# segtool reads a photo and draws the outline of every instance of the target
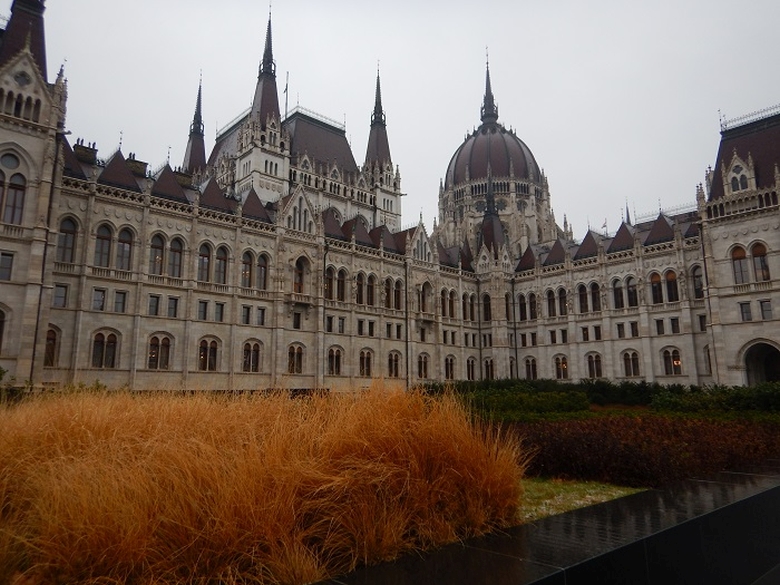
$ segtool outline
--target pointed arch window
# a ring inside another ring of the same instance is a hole
[[[199,368],[200,371],[217,371],[218,348],[218,344],[216,340],[202,339],[199,345],[199,352],[198,356]]]
[[[223,285],[227,283],[228,253],[227,248],[221,245],[217,250],[216,255],[216,259],[214,273],[214,280],[216,284],[221,284]]]
[[[336,287],[337,287],[336,292],[337,300],[342,301],[342,302],[346,300],[346,285],[347,275],[346,270],[342,269],[338,271]]]
[[[441,314],[443,317],[447,317],[447,304],[448,306],[447,300],[448,298],[446,289],[442,289],[440,295],[441,299],[440,303],[441,307]]]
[[[131,270],[133,235],[129,229],[125,228],[120,231],[118,237],[116,259],[116,267],[118,270],[127,271]]]
[[[328,355],[328,374],[332,376],[337,376],[341,375],[341,369],[342,353],[341,349],[337,348],[330,348]]]
[[[638,302],[637,285],[636,280],[630,276],[626,278],[626,289],[628,304],[629,307],[638,307]]]
[[[450,317],[455,318],[456,294],[454,290],[449,293],[448,309]]]
[[[691,276],[693,288],[693,294],[695,299],[704,299],[704,285],[703,272],[701,266],[696,266],[692,269]]]
[[[681,356],[679,350],[675,349],[670,350],[665,350],[663,353],[664,371],[665,375],[682,375],[681,364]]]
[[[303,370],[302,366],[303,362],[303,350],[301,346],[293,345],[288,348],[288,373],[293,374],[300,374]]]
[[[384,286],[384,293],[385,297],[384,302],[384,306],[389,309],[392,308],[392,302],[393,298],[392,291],[392,281],[390,278],[386,278]]]
[[[623,354],[624,369],[624,373],[626,377],[636,377],[640,376],[639,361],[639,357],[637,352],[632,351],[628,351]]]
[[[744,284],[749,282],[750,276],[749,278],[748,262],[745,249],[739,246],[734,248],[731,255],[735,284]]]
[[[398,378],[399,376],[400,370],[399,366],[400,362],[400,354],[396,352],[391,352],[388,356],[388,377],[393,378]]]
[[[328,267],[325,272],[324,283],[324,295],[325,299],[329,300],[333,300],[334,294],[334,271],[332,267]]]
[[[600,354],[592,354],[587,356],[588,366],[588,377],[592,379],[602,377],[602,360]]]
[[[536,320],[538,312],[537,309],[537,301],[535,293],[531,293],[528,298],[529,308],[529,320]]]
[[[557,356],[554,360],[556,379],[563,380],[568,379],[568,364],[566,356]]]
[[[356,283],[355,302],[358,304],[364,304],[364,277],[362,273],[359,273],[356,278]]]
[[[484,359],[484,380],[491,380],[495,379],[494,361],[490,358]]]
[[[445,359],[445,380],[455,380],[455,358],[451,356],[447,356]]]
[[[518,297],[519,316],[519,320],[522,322],[527,321],[528,314],[525,295],[521,294]]]
[[[44,367],[56,367],[58,363],[58,337],[57,332],[53,329],[49,329],[47,332],[45,349],[44,360]]]
[[[112,369],[116,367],[117,359],[117,336],[112,333],[106,334],[99,332],[93,337],[92,358],[92,368],[99,368]]]
[[[96,234],[96,238],[94,260],[94,266],[106,268],[109,266],[111,255],[111,246],[112,232],[110,228],[104,224],[98,227]]]
[[[624,299],[622,282],[618,279],[614,279],[612,288],[613,290],[613,305],[615,309],[624,309]]]
[[[294,267],[293,290],[294,293],[303,294],[304,292],[304,281],[306,266],[305,260],[303,258],[299,258],[296,262]]]
[[[372,353],[368,350],[364,350],[360,352],[359,365],[359,371],[361,377],[371,377]]]
[[[653,273],[650,279],[652,304],[663,304],[663,292],[662,281],[661,276],[657,273]]]
[[[22,221],[25,195],[27,186],[25,178],[20,174],[14,174],[11,178],[8,184],[5,199],[3,215],[3,222],[10,224],[20,225]]]
[[[601,312],[601,297],[600,286],[596,283],[591,283],[590,287],[591,305],[593,312]]]
[[[400,310],[402,307],[402,283],[400,280],[395,283],[394,299],[394,303],[395,309]]]
[[[476,320],[476,297],[473,293],[469,299],[469,312],[471,322]]]
[[[260,373],[260,362],[261,348],[259,343],[246,342],[243,347],[242,371],[250,373]]]
[[[467,380],[472,381],[476,379],[475,375],[476,375],[475,367],[476,365],[476,361],[473,357],[469,357],[467,361]]]
[[[169,251],[167,272],[168,270],[168,276],[176,278],[180,278],[182,274],[183,243],[179,238],[174,238],[171,242]]]
[[[152,237],[150,244],[149,271],[149,275],[162,275],[164,260],[165,242],[161,235],[156,235]]]
[[[257,290],[267,290],[267,281],[268,261],[268,257],[264,254],[260,254],[257,259],[256,286]]]
[[[675,302],[679,301],[679,294],[677,281],[677,277],[675,271],[671,270],[666,273],[665,277],[666,283],[666,292],[667,302]]]
[[[241,268],[241,286],[244,288],[251,288],[253,281],[253,273],[254,259],[251,253],[247,251],[242,255]]]
[[[589,312],[588,296],[588,292],[586,287],[583,283],[578,286],[579,311],[582,315]]]
[[[369,275],[367,280],[366,289],[366,306],[375,306],[375,294],[376,280],[373,275]]]
[[[208,244],[204,244],[199,247],[198,266],[198,276],[197,280],[201,282],[210,282],[211,258],[211,249]]]
[[[551,290],[547,290],[547,303],[548,317],[552,317],[556,316],[556,302],[555,293]]]
[[[428,379],[428,356],[425,354],[420,354],[418,357],[418,378],[423,379]]]
[[[558,290],[558,294],[559,316],[566,316],[568,311],[567,310],[567,293],[566,289],[562,288]]]
[[[526,379],[531,380],[537,380],[537,367],[535,358],[526,358],[525,363],[525,375]]]
[[[171,339],[166,336],[154,336],[150,339],[148,351],[148,369],[153,370],[169,370]]]
[[[75,259],[75,252],[77,237],[77,225],[71,218],[65,218],[60,225],[58,238],[57,257],[57,262],[66,263],[73,263]],[[2,189],[1,184],[0,189]]]
[[[758,243],[751,248],[751,254],[753,259],[754,269],[756,281],[761,282],[769,281],[771,279],[767,257],[767,251],[765,245]]]
[[[483,297],[483,321],[488,322],[492,321],[492,317],[491,298],[489,294],[485,294]]]

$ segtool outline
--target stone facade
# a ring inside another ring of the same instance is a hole
[[[738,384],[780,379],[780,337],[777,332],[780,219],[777,196],[780,179],[780,112],[773,111],[725,125],[719,155],[689,210],[632,223],[628,217],[613,236],[590,231],[579,241],[552,216],[548,184],[526,144],[499,123],[488,72],[481,126],[456,150],[439,193],[439,220],[430,234],[423,223],[401,230],[401,179],[391,159],[378,78],[365,163],[358,166],[341,125],[302,109],[280,117],[269,23],[253,106],[219,133],[212,155],[205,157],[200,91],[183,166],[151,171],[146,163],[118,151],[102,159],[92,144],[67,139],[64,122],[67,90],[62,72],[49,84],[39,43],[15,39],[23,30],[35,40],[43,34],[43,4],[35,0],[16,0],[0,53],[0,365],[16,383],[44,387],[100,381],[114,388],[161,389],[355,388],[381,376],[409,386],[428,380],[503,378],[605,378],[700,384]]]

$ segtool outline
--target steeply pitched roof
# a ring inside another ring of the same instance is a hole
[[[280,118],[279,106],[275,70],[275,65],[272,52],[272,42],[271,19],[270,14],[267,26],[264,53],[259,69],[258,78],[250,116],[257,116],[263,128],[269,116],[278,119]]]
[[[344,223],[342,227],[342,232],[347,239],[351,240],[353,234],[354,234],[356,243],[365,246],[374,247],[374,244],[363,222],[360,218],[356,217]]]
[[[536,256],[532,247],[533,246],[528,246],[522,256],[515,270],[516,272],[520,272],[534,269],[536,265]]]
[[[713,181],[710,193],[710,201],[724,196],[723,179],[721,172],[722,165],[729,171],[734,152],[743,160],[747,161],[749,156],[752,157],[755,171],[756,185],[758,189],[764,189],[774,185],[774,164],[780,164],[780,113],[772,115],[746,124],[728,129],[721,132],[721,139],[714,167]]]
[[[408,252],[407,247],[407,236],[413,238],[415,233],[418,228],[417,227],[413,227],[395,233],[394,235],[396,244],[396,248],[400,251],[401,254],[405,254]]]
[[[206,207],[220,211],[224,213],[233,214],[237,205],[236,201],[226,197],[214,178],[211,178],[207,184],[201,195],[200,202],[201,206]]]
[[[190,203],[177,179],[173,170],[166,164],[162,171],[161,171],[152,187],[151,194],[156,197],[159,197],[183,203]]]
[[[199,84],[195,110],[193,121],[190,127],[190,131],[183,164],[183,168],[189,172],[193,173],[198,170],[206,168],[205,144],[204,139],[204,126],[202,116],[202,84]]]
[[[39,70],[44,81],[48,81],[46,59],[46,51],[43,13],[45,9],[43,0],[14,0],[11,9],[11,16],[2,38],[0,46],[0,68],[26,47],[28,42],[35,63]]]
[[[290,150],[293,155],[301,156],[305,154],[316,163],[331,165],[335,162],[336,166],[341,172],[357,174],[358,168],[344,131],[298,111],[292,114],[285,122],[285,126],[290,134],[291,140]]]
[[[366,155],[365,163],[369,165],[374,164],[384,165],[385,163],[392,164],[386,126],[386,120],[384,112],[382,108],[381,93],[379,71],[377,72],[375,99],[375,104],[371,119],[370,131]]]
[[[379,248],[381,243],[386,251],[396,253],[402,253],[402,251],[398,249],[394,236],[386,225],[382,225],[374,228],[368,233],[374,243],[375,247]]]
[[[635,228],[623,222],[621,225],[611,243],[607,249],[607,253],[613,253],[634,248],[634,232]]]
[[[654,221],[652,226],[644,241],[644,245],[651,245],[674,240],[674,232],[671,220],[663,214],[659,214],[659,217]]]
[[[142,191],[138,184],[125,159],[119,149],[112,157],[103,170],[97,180],[98,183],[139,192]]]
[[[243,204],[242,211],[242,216],[268,223],[272,223],[270,216],[260,200],[253,187],[248,194]]]
[[[565,250],[562,243],[560,239],[555,241],[555,242],[543,263],[544,266],[549,266],[553,265],[565,263]]]
[[[64,166],[63,173],[67,176],[79,179],[85,179],[87,178],[66,137],[63,135],[62,140],[63,158]]]
[[[322,212],[323,224],[326,237],[342,240],[347,240],[347,239],[342,230],[341,225],[336,216],[336,212],[332,207],[327,209]]]
[[[597,256],[598,254],[600,236],[591,230],[589,230],[573,257],[574,260],[582,259]]]

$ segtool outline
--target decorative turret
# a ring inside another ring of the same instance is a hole
[[[386,117],[382,108],[381,93],[379,70],[377,69],[375,100],[375,104],[371,119],[371,124],[365,163],[368,168],[372,169],[378,166],[381,171],[388,165],[392,166],[389,144],[386,127]]]
[[[44,80],[48,82],[46,60],[46,51],[43,13],[45,9],[43,0],[14,0],[11,10],[11,16],[2,38],[2,42],[0,46],[0,68],[27,46]]]
[[[478,249],[484,244],[492,253],[494,258],[498,260],[500,250],[505,246],[506,240],[503,227],[496,209],[492,176],[489,173],[487,185],[486,208],[483,220],[480,228],[478,244]]]
[[[188,142],[183,163],[183,169],[190,173],[193,173],[206,168],[206,161],[204,135],[204,126],[202,118],[202,80],[199,85],[194,116],[190,129]]]
[[[259,68],[258,79],[250,116],[260,119],[261,128],[265,128],[266,121],[271,117],[280,118],[278,97],[276,81],[275,64],[273,59],[272,46],[271,15],[269,14],[264,52]]]

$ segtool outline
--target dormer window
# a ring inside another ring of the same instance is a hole
[[[746,190],[748,187],[748,183],[747,178],[743,171],[745,171],[741,165],[735,165],[732,170],[731,187],[732,192],[736,192],[742,190]]]

